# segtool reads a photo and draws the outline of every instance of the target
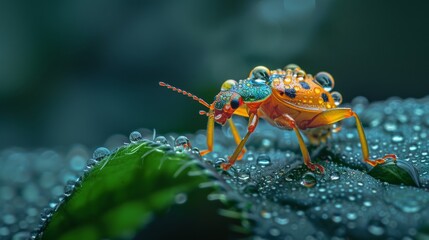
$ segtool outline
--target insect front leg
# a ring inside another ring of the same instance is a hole
[[[236,148],[234,152],[229,158],[229,159],[228,163],[225,163],[221,164],[221,168],[224,170],[228,170],[235,162],[240,154],[241,154],[246,142],[255,129],[259,121],[259,116],[258,116],[254,113],[252,113],[249,118],[248,129],[248,130],[245,136],[240,142]]]
[[[284,114],[274,119],[274,122],[278,125],[276,126],[281,127],[292,128],[297,136],[300,148],[303,157],[304,163],[307,167],[313,171],[317,168],[323,175],[324,171],[324,167],[318,164],[312,163],[311,160],[309,153],[299,129],[296,125],[295,120],[287,114]]]
[[[207,134],[206,141],[208,149],[200,151],[200,155],[203,156],[213,151],[214,133],[214,118],[211,116],[209,116],[207,126]]]
[[[334,123],[347,118],[354,117],[356,121],[356,126],[358,133],[359,138],[361,145],[362,153],[364,162],[368,163],[369,165],[374,166],[384,163],[388,159],[392,159],[396,161],[396,154],[388,154],[381,158],[373,160],[369,158],[369,151],[367,142],[364,130],[361,122],[357,114],[349,108],[337,108],[335,109],[327,110],[319,114],[310,121],[306,126],[307,127],[312,128]]]
[[[228,118],[228,122],[230,126],[230,127],[234,140],[237,145],[237,147],[240,143],[242,138],[241,138],[239,133],[231,117],[229,120]],[[237,158],[237,160],[241,160],[244,155],[246,151],[246,149],[244,146],[241,152]]]

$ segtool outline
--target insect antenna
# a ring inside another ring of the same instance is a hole
[[[165,87],[174,91],[182,94],[189,97],[193,98],[193,100],[197,101],[206,107],[210,109],[210,104],[207,103],[207,102],[193,94],[190,93],[186,91],[184,91],[180,89],[170,85],[163,82],[159,82],[159,85],[163,87]]]

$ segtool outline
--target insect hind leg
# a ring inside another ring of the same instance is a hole
[[[317,115],[304,126],[304,128],[312,128],[332,124],[347,118],[354,117],[356,121],[356,126],[358,133],[359,139],[361,144],[361,148],[363,157],[363,161],[374,167],[375,166],[386,162],[387,159],[392,159],[396,161],[396,154],[388,154],[383,157],[374,160],[370,159],[368,146],[364,130],[361,122],[357,114],[349,108],[336,108],[334,109],[327,110]]]

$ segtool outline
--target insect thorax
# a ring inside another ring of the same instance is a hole
[[[231,90],[231,91],[236,92],[241,96],[244,102],[256,102],[261,101],[267,98],[271,95],[272,91],[270,86],[266,83],[266,81],[259,79],[253,79],[249,78],[244,80],[239,80],[238,84],[234,86]]]

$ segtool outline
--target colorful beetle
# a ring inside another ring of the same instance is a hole
[[[270,70],[263,66],[255,67],[250,73],[248,78],[240,81],[230,80],[225,81],[211,105],[194,95],[162,82],[158,84],[193,98],[210,109],[208,113],[201,110],[200,114],[205,114],[209,117],[207,129],[207,143],[208,149],[201,151],[201,156],[213,151],[214,122],[224,125],[228,121],[237,146],[227,163],[220,165],[224,170],[228,170],[236,161],[241,159],[246,151],[244,147],[247,140],[258,124],[259,118],[263,118],[272,125],[282,129],[293,130],[296,134],[303,157],[305,165],[314,172],[317,168],[321,173],[325,173],[323,166],[311,162],[310,156],[302,136],[301,131],[307,136],[311,144],[317,144],[325,141],[330,134],[338,129],[334,127],[335,123],[347,118],[354,117],[362,149],[363,161],[373,166],[384,163],[389,158],[396,161],[396,154],[387,154],[382,158],[371,160],[365,135],[362,125],[357,114],[349,108],[337,108],[343,99],[338,92],[331,92],[335,82],[329,73],[321,72],[314,77],[308,74],[295,64],[289,64],[282,70]],[[241,138],[231,118],[233,114],[249,118],[247,132],[244,138]]]

